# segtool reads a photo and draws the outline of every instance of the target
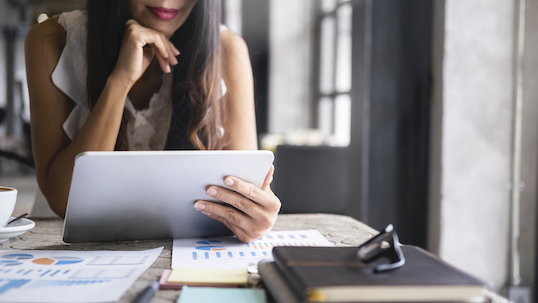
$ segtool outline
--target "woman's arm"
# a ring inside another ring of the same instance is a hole
[[[163,63],[177,64],[174,58],[176,50],[165,44],[170,43],[167,39],[163,40],[164,35],[148,31],[134,22],[126,24],[126,35],[117,65],[107,81],[104,89],[83,127],[72,142],[65,133],[62,126],[73,108],[74,103],[53,84],[51,76],[65,45],[66,32],[57,22],[57,18],[53,18],[35,26],[28,32],[25,43],[26,64],[31,110],[32,145],[38,184],[53,211],[59,215],[64,216],[75,157],[80,153],[86,151],[110,151],[114,149],[123,113],[125,99],[132,86],[145,70],[156,53],[162,67],[169,70],[168,64]],[[143,48],[147,44],[151,44],[152,48]]]
[[[226,132],[229,143],[228,149],[233,150],[258,150],[257,141],[254,102],[254,91],[252,69],[247,46],[242,38],[228,30],[221,31],[222,59],[222,67],[223,79],[226,85],[227,89],[225,97],[226,102],[225,123],[224,128]]]
[[[206,191],[208,195],[235,207],[235,209],[207,201],[197,201],[194,207],[208,216],[223,223],[234,232],[241,241],[248,242],[258,238],[268,232],[275,223],[281,204],[279,200],[270,189],[274,168],[271,167],[261,188],[232,176],[226,177],[223,183],[224,187],[210,185]],[[229,148],[237,150],[256,150],[257,146],[254,101],[253,79],[248,50],[243,39],[229,31],[225,31],[221,33],[223,69],[223,77],[227,87],[226,99],[226,120],[225,129],[230,142]]]
[[[122,92],[117,85],[115,90],[108,88],[103,95],[103,101],[96,107],[96,111],[91,114],[85,126],[72,143],[61,127],[73,108],[74,103],[53,84],[51,76],[65,45],[65,38],[66,34],[62,27],[57,23],[57,19],[53,18],[33,27],[28,33],[25,43],[27,73],[30,98],[32,142],[33,152],[36,168],[36,177],[41,190],[47,199],[53,211],[63,217],[65,210],[75,156],[81,152],[91,150],[113,150],[124,105],[119,101],[126,96],[125,87]]]

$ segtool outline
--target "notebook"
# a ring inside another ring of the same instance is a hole
[[[210,218],[194,209],[193,205],[196,199],[212,200],[205,192],[208,185],[223,186],[224,177],[231,175],[250,182],[258,186],[262,185],[273,161],[274,157],[271,151],[156,151],[138,152],[86,152],[77,156],[74,167],[63,230],[63,241],[70,243],[175,238],[173,239],[232,235],[231,231],[221,223]]]
[[[171,270],[164,270],[162,275],[159,281],[160,289],[181,289],[184,285],[193,286],[222,287],[229,288],[243,286],[247,284],[248,273],[246,268],[178,268]]]
[[[424,250],[413,246],[401,246],[407,262],[402,267],[388,271],[376,273],[373,268],[387,260],[380,259],[370,263],[362,263],[357,256],[357,247],[285,247],[273,248],[274,262],[263,262],[258,265],[259,272],[265,284],[277,302],[305,301],[310,302],[484,302],[485,283],[477,278],[456,268]]]

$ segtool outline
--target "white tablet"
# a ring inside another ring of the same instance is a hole
[[[193,208],[193,203],[199,199],[212,200],[205,192],[208,185],[223,186],[224,177],[232,175],[261,187],[274,158],[273,153],[269,151],[148,151],[146,152],[86,152],[79,155],[75,161],[63,231],[63,241],[68,242],[87,242],[201,237],[231,235],[231,231],[221,223],[208,217]]]

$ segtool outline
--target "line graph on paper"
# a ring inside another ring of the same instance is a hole
[[[200,238],[196,239],[178,239],[174,240],[172,262],[172,268],[245,268],[252,264],[256,264],[262,259],[272,257],[272,248],[278,246],[334,246],[316,230],[303,230],[301,231],[282,231],[272,232],[255,241],[248,243],[244,243],[238,240],[234,237],[212,238],[204,239]]]

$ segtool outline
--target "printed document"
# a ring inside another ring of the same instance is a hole
[[[24,250],[0,250],[0,302],[117,302],[122,296],[143,272],[150,267],[160,254],[163,247],[142,251],[66,251]]]
[[[172,260],[172,269],[177,268],[247,268],[252,265],[256,266],[261,259],[268,258],[272,258],[272,248],[276,246],[334,246],[317,230],[298,230],[296,231],[273,231],[264,236],[259,239],[249,243],[244,243],[240,241],[235,237],[205,238],[181,239],[175,239],[173,243]]]

